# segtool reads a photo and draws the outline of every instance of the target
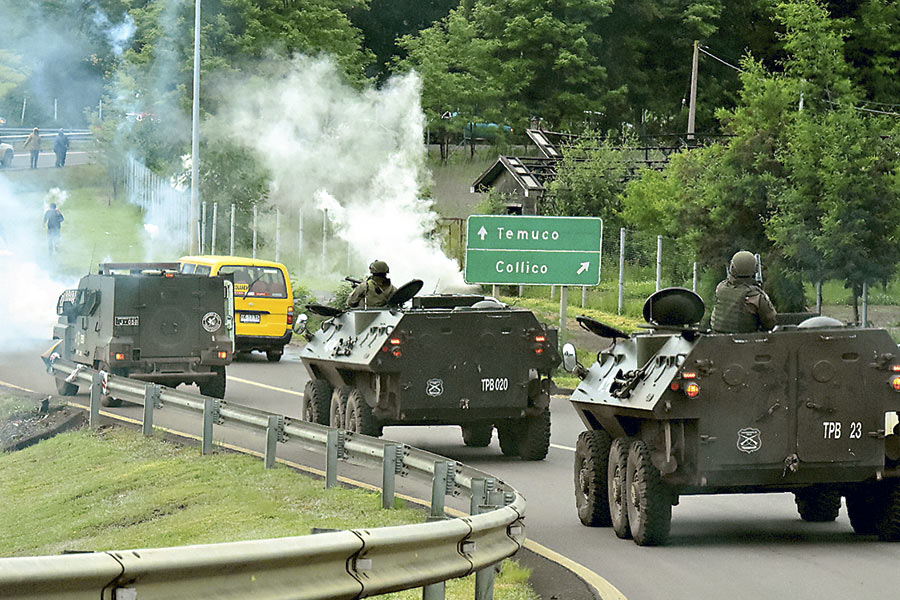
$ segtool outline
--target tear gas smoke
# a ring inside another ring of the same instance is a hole
[[[345,82],[333,61],[322,58],[298,57],[266,65],[266,73],[253,80],[227,82],[227,97],[235,100],[226,108],[225,121],[242,143],[256,150],[273,175],[271,199],[283,209],[301,210],[304,217],[322,214],[325,208],[334,234],[349,245],[359,265],[378,259],[388,261],[395,284],[414,278],[424,279],[427,291],[464,287],[458,263],[444,255],[437,241],[429,238],[438,219],[429,201],[419,195],[427,179],[423,138],[424,117],[419,102],[421,83],[416,74],[393,77],[380,89],[369,87],[358,90]],[[342,269],[341,260],[334,259],[335,266]]]
[[[42,261],[47,254],[46,234],[41,232],[40,225],[43,215],[41,206],[21,201],[18,194],[4,177],[0,176],[0,281],[6,282],[6,288],[0,296],[0,347],[5,351],[15,350],[26,340],[46,339],[50,337],[53,325],[56,321],[56,304],[59,294],[74,283],[61,281]],[[58,189],[45,199],[45,209],[52,201],[59,205],[65,201],[66,194]]]
[[[134,20],[130,14],[125,13],[123,22],[119,24],[112,23],[107,15],[96,7],[93,19],[95,25],[104,33],[113,52],[117,56],[121,56],[125,48],[137,30]]]

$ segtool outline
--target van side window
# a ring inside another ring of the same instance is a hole
[[[211,272],[211,267],[207,265],[197,265],[194,273],[200,275],[209,276]]]
[[[191,274],[195,273],[196,264],[190,263],[182,263],[181,268],[181,273],[186,274]]]

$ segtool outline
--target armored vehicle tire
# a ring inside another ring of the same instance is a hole
[[[808,522],[830,522],[835,520],[838,516],[841,504],[841,495],[839,490],[833,487],[825,485],[815,485],[795,492],[795,501],[800,518]]]
[[[659,470],[652,464],[649,448],[645,442],[639,440],[633,442],[629,450],[626,475],[626,498],[629,522],[634,542],[641,546],[661,545],[666,542],[670,531],[672,507],[670,491],[662,480]]]
[[[329,416],[328,423],[331,427],[346,428],[346,412],[347,400],[353,387],[347,386],[339,386],[333,389],[330,400]]]
[[[607,477],[611,438],[605,430],[589,430],[581,433],[577,440],[575,452],[574,469],[575,497],[578,516],[584,525],[592,527],[609,526],[611,522],[608,495]]]
[[[304,420],[324,425],[328,425],[330,401],[333,389],[330,383],[325,380],[319,379],[311,379],[306,383],[301,409],[301,413]]]
[[[371,409],[366,402],[364,397],[358,389],[353,389],[350,393],[347,401],[346,412],[346,430],[374,437],[378,437],[382,434],[382,429],[377,422]]]
[[[877,512],[880,516],[876,530],[880,541],[896,542],[900,541],[900,481],[896,480],[892,480],[884,484],[883,493],[879,498],[881,507]]]
[[[550,413],[549,408],[545,408],[537,416],[529,416],[524,419],[523,429],[519,443],[519,452],[522,459],[530,461],[543,460],[546,456],[549,448],[550,432]]]
[[[846,506],[851,525],[855,533],[862,535],[875,535],[878,531],[878,524],[881,516],[879,512],[881,505],[877,487],[873,484],[860,484],[846,494]]]
[[[56,386],[59,394],[63,396],[72,396],[76,395],[79,389],[78,385],[73,383],[68,382],[61,378],[56,378]]]
[[[486,447],[490,445],[493,435],[493,425],[490,423],[474,423],[461,426],[463,440],[466,446],[473,447]]]
[[[214,366],[213,369],[216,373],[215,377],[204,380],[198,383],[201,394],[215,398],[223,399],[225,395],[226,383],[226,375],[224,366]]]
[[[610,449],[607,474],[608,500],[612,527],[617,536],[622,539],[631,539],[631,532],[628,518],[626,477],[629,448],[633,440],[624,437],[613,440]]]
[[[270,350],[266,351],[266,355],[267,361],[272,362],[276,362],[280,361],[283,355],[283,348],[278,350]]]
[[[519,445],[520,435],[516,428],[518,422],[508,422],[506,423],[497,425],[498,438],[501,451],[504,456],[515,456],[519,455]]]

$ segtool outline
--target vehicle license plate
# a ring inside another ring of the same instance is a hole
[[[242,313],[240,316],[240,322],[245,323],[261,323],[261,314],[252,314]]]

